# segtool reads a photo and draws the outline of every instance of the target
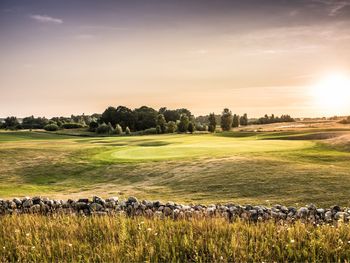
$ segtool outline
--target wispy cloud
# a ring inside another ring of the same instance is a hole
[[[58,18],[51,17],[46,15],[30,15],[30,19],[31,18],[36,21],[43,23],[49,23],[58,24],[62,24],[63,22],[63,20]]]
[[[350,1],[348,0],[312,0],[313,2],[320,3],[326,6],[326,10],[328,11],[328,15],[331,16],[336,16],[340,13],[342,9],[348,6],[350,6]]]

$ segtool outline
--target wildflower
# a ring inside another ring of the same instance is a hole
[[[67,245],[70,247],[72,247],[72,244],[70,243]]]
[[[6,248],[4,245],[3,247],[4,251]]]
[[[21,230],[15,229],[15,233],[19,233],[20,231]]]
[[[35,249],[35,246],[32,246],[32,249]]]
[[[26,233],[27,238],[29,236],[31,235],[28,233]]]
[[[293,239],[289,241],[292,243],[294,243],[296,241]]]
[[[157,232],[153,234],[156,236],[159,234]],[[349,240],[349,242],[350,242],[350,241]]]
[[[147,228],[147,231],[151,231],[152,229],[151,228]]]
[[[220,258],[222,261],[224,259],[222,255]]]
[[[144,221],[141,221],[140,224],[144,224]]]

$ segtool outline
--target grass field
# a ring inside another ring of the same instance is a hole
[[[315,226],[298,222],[292,225],[282,225],[271,222],[252,224],[239,221],[229,224],[222,218],[207,220],[198,219],[174,221],[142,218],[108,217],[74,217],[70,216],[54,217],[24,215],[20,216],[6,216],[0,217],[0,225],[5,227],[0,228],[0,262],[156,262],[350,262],[350,226],[342,224],[336,227],[328,225]]]
[[[105,196],[122,196],[135,195],[140,198],[171,200],[181,202],[210,203],[224,201],[259,204],[282,203],[289,205],[303,205],[312,202],[319,206],[336,204],[350,205],[350,151],[346,146],[329,144],[327,140],[348,131],[318,129],[309,131],[247,132],[234,132],[214,134],[170,135],[107,137],[81,137],[46,133],[33,131],[11,132],[0,132],[0,198],[28,195],[47,195],[51,197],[73,197],[90,196],[94,194]]]

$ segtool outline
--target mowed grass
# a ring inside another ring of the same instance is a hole
[[[0,216],[0,262],[7,262],[350,262],[350,225],[341,223],[336,227],[329,225],[316,226],[299,222],[292,224],[278,224],[271,222],[252,224],[240,221],[229,223],[224,218],[181,220],[177,221],[169,219],[149,219],[140,217],[132,218],[106,216],[102,217],[88,217],[66,216],[51,217],[35,215],[23,215],[19,216]]]
[[[169,135],[107,137],[80,137],[37,132],[0,132],[0,197],[6,198],[27,195],[41,195],[62,198],[101,195],[105,197],[113,195],[122,196],[135,195],[140,198],[168,200],[199,203],[228,202],[260,204],[281,203],[288,205],[304,205],[311,202],[319,206],[338,205],[350,205],[350,152],[328,145],[324,139],[328,137],[319,130],[315,136],[308,132],[267,132],[263,133],[245,132],[236,132],[215,134]]]

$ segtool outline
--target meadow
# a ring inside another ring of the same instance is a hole
[[[7,227],[0,228],[0,262],[154,262],[303,262],[350,262],[350,225],[339,224],[336,228],[332,225],[325,225],[315,226],[298,222],[292,225],[278,224],[271,222],[252,224],[240,221],[229,224],[222,218],[214,218],[210,220],[197,219],[176,221],[172,220],[147,219],[140,217],[135,218],[117,217],[75,217],[71,216],[55,217],[29,215],[9,216],[0,217],[0,225]]]
[[[141,199],[161,200],[166,201],[170,200],[185,203],[208,203],[227,202],[259,204],[269,204],[280,203],[299,206],[314,202],[317,206],[328,206],[336,204],[350,206],[350,158],[349,143],[334,143],[337,137],[348,133],[348,129],[322,128],[256,132],[252,131],[236,131],[213,134],[187,134],[165,135],[99,137],[81,137],[77,131],[73,134],[59,134],[37,131],[0,132],[0,198],[5,198],[40,195],[61,198],[100,195],[104,197],[113,196],[124,197],[134,195]]]

